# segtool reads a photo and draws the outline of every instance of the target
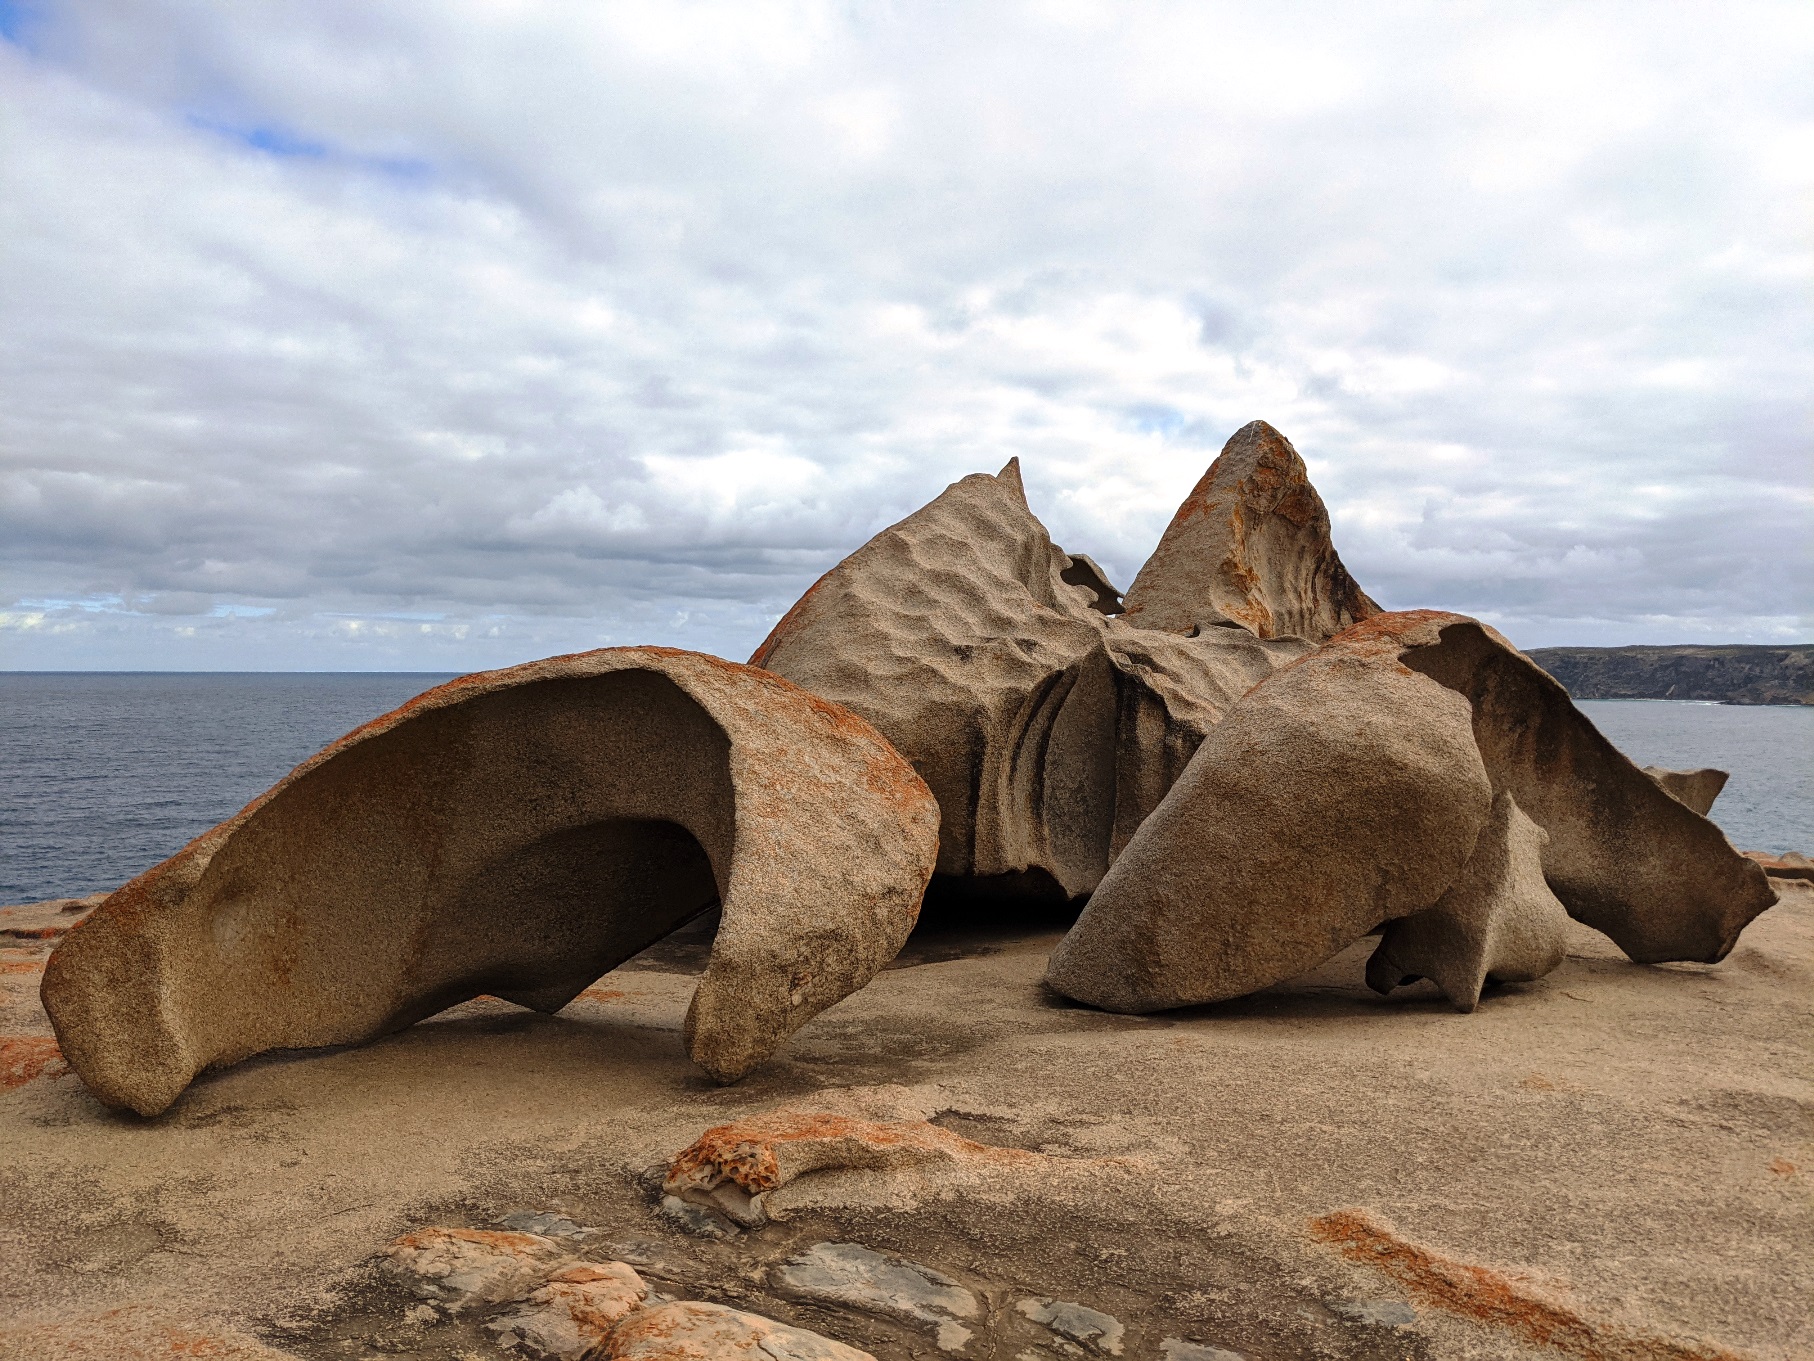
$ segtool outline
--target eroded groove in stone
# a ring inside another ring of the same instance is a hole
[[[599,976],[719,900],[724,917],[685,1024],[689,1053],[716,1078],[733,1081],[767,1057],[797,1025],[864,984],[896,954],[912,927],[935,854],[938,811],[923,783],[875,731],[855,716],[763,671],[670,649],[625,647],[460,678],[347,735],[230,819],[113,894],[51,957],[41,994],[71,1065],[101,1099],[149,1114],[165,1109],[199,1070],[270,1049],[360,1043],[484,992],[554,1012]]]
[[[1112,857],[1163,795],[1226,708],[1273,670],[1312,649],[1305,639],[1263,639],[1242,628],[1215,629],[1195,639],[1132,626],[1119,612],[1117,594],[1094,562],[1059,549],[1027,506],[1015,466],[999,474],[966,476],[916,513],[878,535],[821,578],[782,619],[751,660],[863,715],[915,765],[939,800],[942,816],[939,868],[943,874],[980,878],[1043,870],[1075,896],[1095,888]]]

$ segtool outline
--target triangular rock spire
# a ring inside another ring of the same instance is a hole
[[[1261,638],[1299,636],[1320,642],[1353,623],[1381,612],[1346,570],[1331,543],[1329,513],[1309,480],[1304,462],[1284,436],[1262,420],[1238,430],[1174,516],[1159,544],[1125,596],[1126,621],[1140,627],[1190,635],[1216,625],[1238,624]]]
[[[1025,506],[1026,496],[1018,456],[1013,456],[996,476],[997,481],[1009,486]]]

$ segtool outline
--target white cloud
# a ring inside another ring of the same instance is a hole
[[[958,476],[1021,455],[1034,501],[1060,540],[1130,578],[1174,507],[1234,427],[1263,416],[1293,435],[1331,505],[1344,557],[1379,598],[1480,612],[1526,643],[1806,635],[1812,250],[1802,221],[1814,171],[1813,21],[1802,4],[1536,4],[1503,11],[1390,5],[910,6],[490,3],[215,7],[196,0],[49,2],[0,40],[0,605],[6,665],[480,666],[605,642],[664,641],[742,655],[817,571]]]

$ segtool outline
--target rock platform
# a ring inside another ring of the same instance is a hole
[[[1235,1001],[1137,1017],[1065,1004],[1040,979],[1067,921],[1028,909],[1010,923],[931,911],[892,968],[792,1036],[768,1068],[721,1088],[688,1063],[680,1028],[710,940],[684,932],[606,976],[555,1017],[484,998],[357,1049],[273,1054],[202,1076],[159,1118],[108,1111],[61,1064],[36,994],[44,956],[76,910],[7,911],[0,943],[0,1358],[506,1358],[569,1337],[568,1319],[606,1318],[594,1356],[744,1355],[1051,1361],[1102,1356],[1154,1361],[1547,1357],[1788,1361],[1814,1352],[1814,883],[1777,877],[1780,896],[1721,965],[1636,966],[1590,929],[1571,923],[1566,962],[1541,981],[1488,988],[1473,1016],[1457,1016],[1428,982],[1382,999],[1365,986],[1366,939],[1312,972]],[[435,1229],[473,1231],[457,1242],[534,1240],[533,1267],[460,1305],[410,1289],[387,1248]]]

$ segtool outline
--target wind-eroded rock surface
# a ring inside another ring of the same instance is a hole
[[[1339,584],[1327,573],[1283,576],[1304,609],[1279,608],[1266,628],[1214,627],[1195,635],[1132,625],[1094,562],[1058,549],[1028,506],[1015,463],[996,476],[972,475],[856,551],[811,587],[750,659],[864,716],[915,765],[940,802],[942,821],[938,870],[945,874],[981,879],[1039,871],[1072,896],[1088,893],[1182,771],[1198,745],[1232,704],[1273,670],[1309,652],[1318,636],[1284,636],[1289,625],[1318,629],[1354,604],[1329,604],[1323,593]],[[1210,562],[1199,581],[1186,566],[1222,548],[1191,536],[1168,547],[1171,599],[1210,589]],[[1295,521],[1300,497],[1279,512],[1309,559],[1337,563],[1320,503]],[[1190,523],[1236,525],[1259,513],[1239,499],[1198,506]],[[1249,426],[1216,467],[1241,467]]]
[[[460,678],[332,744],[243,811],[116,892],[63,940],[44,973],[43,998],[67,1059],[101,1099],[151,1115],[167,1107],[199,1070],[265,1051],[363,1042],[483,993],[553,1013],[606,972],[719,901],[723,909],[710,964],[688,1011],[688,1052],[715,1078],[743,1076],[802,1023],[862,985],[893,958],[911,930],[935,854],[937,809],[915,773],[860,719],[770,674],[694,653],[627,647]]]
[[[1113,1010],[1142,1012],[1231,998],[1309,969],[1375,927],[1432,908],[1462,876],[1499,796],[1541,830],[1543,891],[1527,881],[1518,907],[1483,884],[1467,888],[1478,947],[1490,954],[1485,913],[1505,922],[1508,976],[1560,956],[1542,941],[1542,898],[1551,891],[1572,916],[1610,935],[1635,961],[1719,961],[1732,949],[1744,927],[1777,899],[1759,865],[1733,850],[1718,828],[1668,793],[1599,734],[1554,681],[1492,631],[1465,616],[1415,611],[1375,616],[1265,681],[1230,710],[1107,875],[1052,960],[1047,979],[1064,995]],[[1456,1004],[1471,1010],[1473,989],[1445,968]],[[1404,927],[1382,945],[1389,959],[1408,942]],[[1412,951],[1427,959],[1433,940]]]

